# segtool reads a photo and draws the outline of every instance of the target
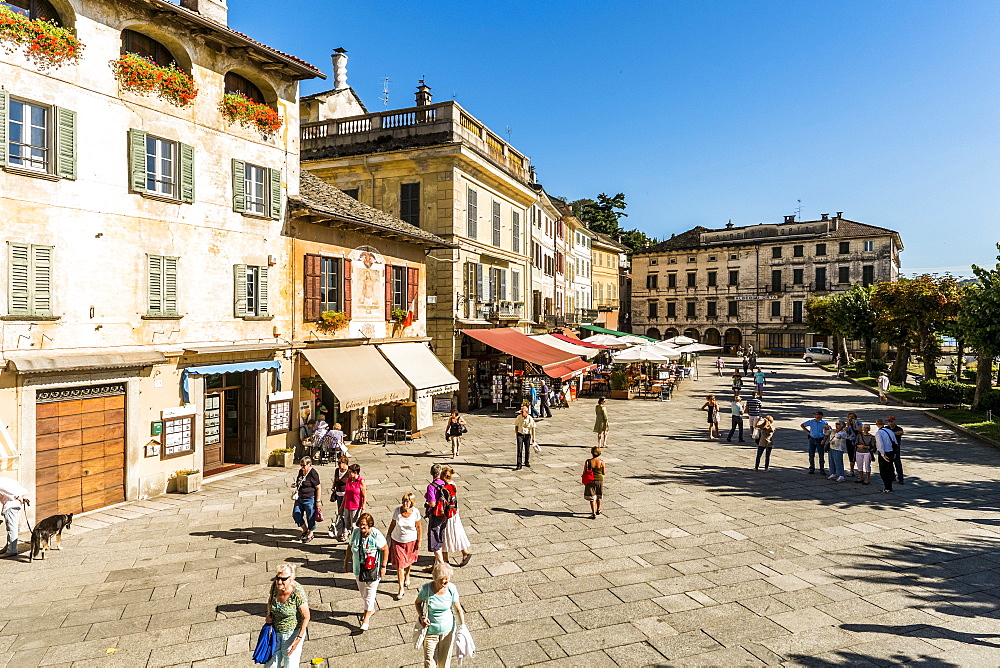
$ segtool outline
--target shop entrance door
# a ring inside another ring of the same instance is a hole
[[[206,392],[205,403],[205,439],[204,460],[205,476],[221,472],[234,465],[256,463],[257,439],[257,372],[236,372],[232,373],[207,375],[205,379]]]

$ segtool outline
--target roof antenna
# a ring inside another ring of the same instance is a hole
[[[507,143],[510,144],[511,142],[511,134],[512,130],[510,125],[506,125]]]
[[[386,109],[388,109],[389,99],[389,87],[390,79],[387,75],[383,81],[383,94],[381,98]]]
[[[798,205],[796,211],[796,221],[801,223],[802,202],[801,198],[796,201]]]

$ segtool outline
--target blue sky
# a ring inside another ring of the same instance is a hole
[[[329,53],[337,46],[349,50],[349,81],[372,111],[382,109],[382,80],[389,76],[390,108],[411,106],[417,80],[425,77],[437,101],[454,99],[504,137],[531,158],[548,192],[573,199],[623,191],[629,203],[627,224],[661,238],[694,226],[777,222],[801,206],[804,220],[841,210],[850,219],[899,230],[904,240],[903,270],[953,268],[965,272],[971,263],[994,265],[1000,233],[1000,53],[1000,3],[983,1],[607,2],[303,2],[262,3],[230,0],[230,23],[235,28],[330,71]],[[328,88],[330,81],[304,82],[304,94]]]

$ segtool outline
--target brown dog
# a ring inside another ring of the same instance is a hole
[[[61,534],[64,529],[69,529],[72,523],[73,514],[66,515],[53,515],[39,522],[32,531],[29,561],[33,561],[35,557],[45,558],[45,550],[49,549],[51,537],[56,536],[56,549],[61,550]]]

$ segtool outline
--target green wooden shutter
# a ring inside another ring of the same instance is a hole
[[[245,162],[234,158],[232,161],[232,179],[233,201],[233,210],[238,213],[244,213],[246,210],[246,185]]]
[[[8,124],[9,94],[5,91],[0,90],[0,166],[7,166],[8,148],[7,138]]]
[[[180,155],[180,200],[187,203],[193,203],[195,199],[195,153],[193,147],[183,143],[179,143]]]
[[[247,265],[243,264],[238,264],[234,266],[234,282],[235,288],[234,311],[236,317],[244,317],[248,315],[247,308],[247,282],[246,278],[247,272]]]
[[[164,311],[163,298],[163,257],[156,255],[148,255],[148,313],[151,315],[162,315]]]
[[[41,316],[49,316],[53,314],[51,293],[52,289],[52,246],[36,246],[31,246],[32,254],[32,310],[34,315]]]
[[[31,245],[11,242],[9,246],[9,315],[30,315],[31,301]]]
[[[268,266],[260,266],[258,269],[258,298],[257,315],[261,316],[265,316],[269,315],[268,300]]]
[[[282,194],[281,182],[282,176],[282,170],[278,169],[268,169],[270,181],[268,214],[271,218],[276,219],[280,218],[281,214]]]
[[[163,257],[163,313],[166,315],[177,315],[177,257]]]
[[[142,193],[147,192],[146,185],[147,172],[146,169],[146,143],[147,133],[141,130],[135,129],[130,129],[128,137],[130,153],[130,188],[133,192]]]
[[[77,179],[77,153],[76,112],[62,107],[56,107],[53,114],[56,120],[55,139],[56,175],[62,178],[73,180]]]

